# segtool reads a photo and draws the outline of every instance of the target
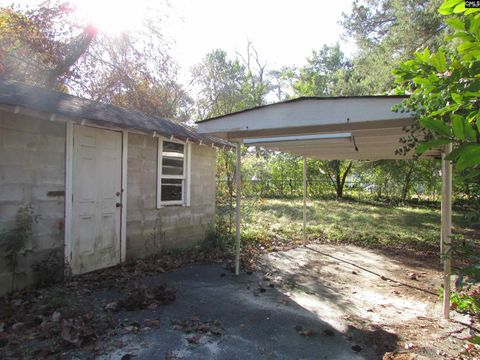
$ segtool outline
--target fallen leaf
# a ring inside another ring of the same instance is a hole
[[[158,327],[160,324],[160,320],[156,319],[147,319],[144,321],[144,325],[151,328],[154,327]]]
[[[362,347],[358,345],[353,345],[351,348],[352,350],[356,352],[360,352],[362,349]]]
[[[410,272],[412,273],[408,273],[408,278],[412,280],[418,280],[418,275],[416,273]]]
[[[117,310],[118,304],[117,302],[111,302],[109,303],[105,306],[106,311],[107,310]]]

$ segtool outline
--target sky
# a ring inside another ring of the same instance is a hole
[[[305,63],[305,58],[310,55],[312,50],[319,49],[325,44],[332,45],[339,42],[346,55],[353,55],[354,45],[341,39],[343,29],[338,23],[343,12],[349,12],[353,0],[235,0],[167,0],[170,5],[165,7],[165,1],[153,0],[73,0],[82,16],[89,19],[103,31],[118,32],[139,26],[142,18],[153,8],[158,8],[165,23],[164,30],[166,38],[173,42],[171,53],[180,66],[180,78],[184,80],[188,78],[190,68],[201,60],[209,52],[218,48],[226,50],[233,58],[238,53],[245,53],[248,40],[252,43],[260,55],[260,60],[267,65],[267,70],[293,65],[300,66]],[[42,0],[0,0],[0,6],[8,5],[14,2],[24,6],[33,7]]]
[[[352,0],[337,0],[333,1],[321,0],[246,0],[239,1],[218,0],[172,0],[169,32],[171,37],[175,39],[174,56],[181,61],[182,67],[187,68],[198,62],[208,52],[219,47],[234,55],[236,51],[241,53],[246,51],[247,42],[251,41],[259,53],[261,60],[265,62],[272,68],[288,65],[302,65],[312,50],[318,49],[324,44],[332,45],[339,42],[345,52],[350,55],[354,52],[353,44],[341,40],[343,29],[338,23],[343,12],[349,12]]]

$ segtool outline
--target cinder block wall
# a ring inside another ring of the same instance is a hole
[[[35,213],[39,215],[38,223],[34,225],[32,239],[27,244],[28,252],[24,255],[19,255],[18,273],[16,277],[16,287],[20,288],[31,284],[35,278],[32,272],[32,266],[47,258],[55,249],[63,254],[64,232],[64,209],[65,171],[65,124],[36,119],[20,114],[13,114],[0,111],[0,234],[14,227],[16,214],[19,208],[27,204],[31,204]],[[8,270],[5,258],[0,252],[0,294],[10,290],[12,275]]]
[[[192,144],[191,171],[191,207],[171,206],[156,209],[157,181],[157,138],[130,133],[128,144],[128,176],[127,209],[127,247],[126,254],[128,259],[147,256],[168,249],[190,247],[205,239],[206,234],[213,225],[215,212],[215,150],[211,147]]]

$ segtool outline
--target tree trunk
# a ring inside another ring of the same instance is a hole
[[[339,174],[336,174],[335,178],[336,182],[336,196],[337,198],[341,198],[343,195],[343,188]]]
[[[354,162],[350,161],[342,176],[340,173],[340,166],[338,167],[338,171],[336,175],[336,194],[337,198],[341,198],[343,195],[344,186],[348,175],[351,169],[353,163]]]
[[[408,193],[410,186],[411,181],[411,177],[413,173],[413,166],[411,166],[406,174],[403,186],[401,196],[401,201],[404,202],[406,201],[408,194]]]
[[[85,28],[84,32],[75,39],[68,45],[64,59],[59,63],[51,70],[49,72],[46,79],[46,88],[54,89],[57,84],[59,79],[70,71],[71,68],[88,49],[95,38],[98,30],[94,27],[89,25]]]

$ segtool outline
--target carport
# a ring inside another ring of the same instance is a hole
[[[242,143],[248,146],[260,146],[271,150],[290,153],[304,158],[303,168],[303,213],[304,239],[306,236],[306,159],[327,160],[382,160],[393,159],[402,160],[414,158],[414,151],[410,151],[407,155],[399,155],[395,151],[402,147],[401,138],[407,135],[406,128],[414,123],[413,113],[392,112],[392,107],[401,103],[403,96],[364,96],[360,97],[331,97],[327,98],[305,97],[250,109],[200,121],[198,125],[198,132],[216,136],[236,143],[236,248],[235,271],[239,275],[240,253],[241,149]],[[450,146],[440,149],[429,150],[421,158],[442,159],[442,184],[440,241],[441,257],[444,268],[444,291],[443,314],[445,318],[449,318],[450,300],[451,253],[451,218],[452,164],[444,158],[451,150]]]

